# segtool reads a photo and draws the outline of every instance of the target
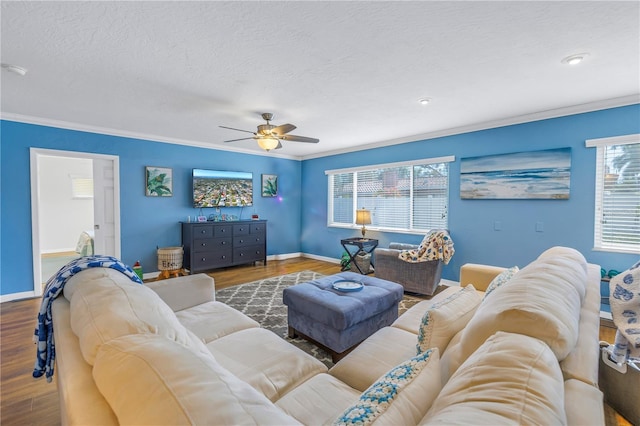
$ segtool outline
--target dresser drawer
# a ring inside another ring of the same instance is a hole
[[[213,236],[213,226],[211,225],[206,225],[202,224],[204,225],[193,225],[192,230],[193,238],[212,238]]]
[[[247,235],[236,237],[233,238],[233,244],[234,248],[247,246],[254,245],[263,245],[265,241],[264,240],[264,235],[247,234]]]
[[[250,225],[248,224],[235,224],[237,225],[233,225],[233,236],[235,237],[237,236],[248,235],[250,230]]]
[[[241,263],[248,262],[260,261],[265,259],[265,249],[264,245],[256,245],[254,246],[238,247],[234,247],[233,257],[234,256],[233,262],[237,264]]]
[[[198,239],[194,239],[193,246],[194,252],[199,252],[210,251],[219,249],[223,248],[231,247],[232,242],[232,238],[230,237],[228,238],[220,238]]]
[[[232,235],[232,229],[233,229],[232,225],[216,225],[213,229],[213,237],[217,238],[226,237],[231,237]]]
[[[250,226],[250,233],[256,234],[260,234],[265,235],[266,233],[266,224],[264,223],[252,223]]]
[[[196,270],[201,270],[212,269],[218,267],[227,266],[231,264],[233,260],[232,257],[232,249],[228,249],[197,253],[194,252],[192,269]]]

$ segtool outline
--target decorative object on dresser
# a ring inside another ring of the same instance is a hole
[[[184,248],[184,266],[191,274],[212,269],[260,261],[266,263],[266,220],[242,220],[244,221],[195,223],[182,222],[182,241]]]

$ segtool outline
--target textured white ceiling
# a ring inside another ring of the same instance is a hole
[[[306,158],[360,146],[410,140],[455,129],[507,122],[512,118],[585,104],[621,105],[640,101],[640,1],[627,1],[397,2],[236,1],[232,2],[19,2],[1,1],[1,62],[28,68],[26,77],[1,71],[1,109],[3,117],[180,143],[262,152],[252,140],[223,145],[223,140],[244,137],[243,133],[218,128],[222,125],[250,130],[263,123],[260,112],[274,112],[274,124],[291,123],[299,127],[291,133],[321,139],[317,145],[284,141],[284,148],[271,154]],[[587,60],[574,68],[561,63],[562,58],[579,52],[590,52]],[[427,107],[417,103],[423,96],[434,99]]]

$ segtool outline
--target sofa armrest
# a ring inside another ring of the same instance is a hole
[[[469,284],[473,284],[475,289],[481,291],[485,291],[493,279],[498,275],[507,269],[507,268],[495,266],[468,263],[461,266],[460,271],[460,286],[464,287]]]
[[[205,274],[196,274],[194,275],[186,276],[145,283],[150,288],[155,291],[166,304],[175,312],[215,300],[215,283],[212,277]]]

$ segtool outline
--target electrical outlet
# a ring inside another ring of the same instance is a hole
[[[502,229],[502,225],[501,221],[494,221],[493,226],[494,230],[496,231],[500,231]]]

